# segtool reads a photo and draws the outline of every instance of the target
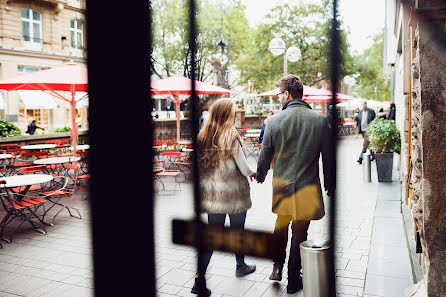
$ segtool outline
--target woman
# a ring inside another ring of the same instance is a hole
[[[203,211],[207,213],[209,224],[224,226],[226,215],[229,215],[230,226],[236,228],[244,228],[247,210],[251,207],[250,186],[247,177],[253,178],[255,171],[250,168],[246,159],[246,149],[235,127],[235,106],[230,99],[223,98],[218,100],[211,106],[208,120],[204,124],[197,137],[198,149],[198,158],[200,169],[200,181],[201,203]],[[236,255],[236,277],[242,277],[255,271],[256,265],[246,265],[243,255]],[[198,295],[200,285],[205,289],[205,293],[208,297],[212,293],[206,286],[204,276],[200,277],[197,272],[194,285],[191,292]],[[212,251],[202,253],[202,262],[203,266],[201,271],[205,272],[212,256]]]

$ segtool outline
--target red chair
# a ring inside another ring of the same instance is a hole
[[[165,151],[160,153],[161,159],[162,157],[165,162],[165,168],[168,169],[172,167],[173,163],[173,162],[180,161],[181,159],[182,153],[177,151]]]
[[[46,143],[44,144],[54,144],[59,145],[61,141],[59,140],[48,140],[44,142]]]
[[[13,236],[19,227],[25,222],[27,222],[31,224],[35,230],[47,234],[44,224],[43,219],[36,215],[36,210],[46,202],[45,200],[41,200],[38,198],[34,199],[25,195],[11,193],[6,189],[0,193],[0,200],[2,205],[6,212],[6,214],[0,223],[0,238],[11,243]],[[3,234],[7,226],[17,218],[21,221],[13,229],[8,240],[5,239]],[[5,184],[6,180],[0,180],[0,184]],[[39,226],[43,231],[39,230]]]
[[[170,170],[168,171],[160,171],[155,173],[155,175],[161,183],[163,187],[162,191],[166,191],[166,189],[164,181],[162,181],[163,178],[172,177],[174,177],[174,186],[173,191],[175,195],[175,193],[177,189],[177,185],[180,191],[181,190],[181,186],[178,180],[178,176],[181,174],[180,171],[176,170]]]
[[[2,148],[7,148],[5,149],[12,148],[18,148],[19,146],[19,144],[15,143],[11,143],[9,144],[0,144],[1,149]]]
[[[38,192],[39,196],[52,204],[49,208],[45,210],[44,214],[42,216],[42,220],[53,207],[58,206],[62,207],[55,213],[52,220],[54,224],[55,218],[63,211],[61,210],[67,209],[71,217],[75,217],[81,220],[81,215],[78,209],[71,206],[70,203],[74,196],[75,191],[77,183],[77,179],[79,171],[79,166],[76,164],[63,164],[65,171],[64,177],[63,175],[56,178],[61,180],[61,183],[54,183],[54,187],[52,189],[42,192]],[[77,216],[72,213],[72,209],[77,212]]]

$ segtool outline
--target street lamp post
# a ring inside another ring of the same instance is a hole
[[[271,40],[268,47],[269,51],[274,55],[280,55],[284,53],[285,53],[284,58],[284,75],[287,75],[287,61],[293,62],[297,62],[301,57],[301,51],[296,46],[292,46],[287,49],[284,41],[280,38],[276,37]]]

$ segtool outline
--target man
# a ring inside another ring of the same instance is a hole
[[[360,124],[359,125],[359,133],[361,133],[363,137],[363,147],[361,152],[357,161],[361,165],[363,160],[362,155],[366,152],[369,145],[369,142],[366,131],[367,131],[367,128],[371,121],[373,121],[376,115],[373,109],[367,108],[367,103],[365,100],[363,103],[363,109],[359,112],[358,119]],[[372,158],[373,160],[373,155]]]
[[[274,232],[274,238],[277,245],[277,256],[270,279],[280,281],[282,277],[282,271],[286,256],[286,249],[288,237],[288,228],[291,221],[292,228],[291,246],[288,263],[288,276],[287,293],[293,294],[302,288],[300,248],[299,244],[307,239],[307,233],[310,221],[322,218],[325,214],[319,177],[319,157],[322,152],[324,179],[324,186],[330,196],[335,189],[335,177],[329,175],[333,159],[331,144],[331,132],[327,117],[311,109],[309,105],[301,99],[303,94],[303,84],[296,75],[287,75],[276,83],[280,91],[278,95],[280,101],[283,106],[281,112],[268,118],[257,166],[257,172],[252,175],[260,183],[264,182],[266,176],[273,158],[274,164],[272,210],[277,216]]]
[[[33,121],[27,126],[27,131],[24,133],[27,133],[31,135],[33,135],[35,132],[37,128],[42,130],[44,131],[45,129],[40,127],[36,125],[36,121],[35,120],[31,120]]]

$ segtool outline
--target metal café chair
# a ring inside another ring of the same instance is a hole
[[[47,234],[43,221],[36,213],[37,209],[47,201],[32,198],[25,195],[11,193],[7,188],[2,188],[0,191],[0,200],[3,207],[6,212],[6,214],[0,222],[0,239],[10,243],[12,242],[13,236],[20,226],[25,222],[30,223],[35,230],[44,234]],[[4,238],[4,233],[7,226],[17,219],[21,221],[14,226],[8,239]],[[0,180],[0,184],[6,184],[6,180]]]
[[[60,179],[62,183],[54,183],[55,186],[47,191],[39,192],[38,195],[42,198],[51,203],[51,205],[47,208],[42,216],[43,220],[48,213],[53,207],[59,206],[60,208],[52,218],[52,222],[54,223],[56,217],[65,209],[67,210],[70,216],[76,218],[81,219],[80,211],[76,208],[71,206],[70,204],[74,196],[77,184],[77,179],[79,171],[79,165],[75,164],[62,164],[65,171],[64,175],[55,177],[55,179]],[[72,211],[72,210],[77,211],[77,216]]]

